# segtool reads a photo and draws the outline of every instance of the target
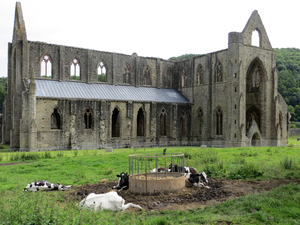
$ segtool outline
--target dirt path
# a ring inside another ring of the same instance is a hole
[[[262,193],[277,187],[291,183],[300,184],[300,179],[290,179],[255,181],[244,181],[220,179],[210,179],[209,182],[210,189],[192,187],[194,188],[186,188],[182,191],[176,194],[163,194],[156,196],[137,195],[131,194],[127,189],[117,193],[125,199],[125,203],[131,202],[139,205],[144,209],[152,211],[153,210],[180,210],[193,209],[215,204],[234,198],[253,193]],[[78,187],[67,194],[69,198],[81,200],[91,193],[97,193],[97,194],[109,192],[113,186],[117,185],[117,181],[113,182],[110,182],[94,184],[90,184]],[[137,209],[129,209],[133,211]]]

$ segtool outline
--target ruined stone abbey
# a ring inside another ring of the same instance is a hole
[[[11,149],[26,151],[70,149],[97,149],[112,146],[124,147],[152,145],[202,145],[226,147],[235,146],[256,146],[267,145],[278,146],[287,144],[289,121],[287,106],[277,89],[276,55],[273,50],[261,19],[257,11],[252,13],[243,31],[229,33],[227,49],[183,60],[166,60],[158,58],[137,56],[137,54],[127,55],[31,41],[27,40],[26,30],[20,2],[16,6],[12,43],[8,43],[8,88],[4,108],[2,132],[2,144],[10,144]],[[259,33],[259,46],[252,46],[252,31]]]

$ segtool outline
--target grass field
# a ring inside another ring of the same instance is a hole
[[[30,182],[43,179],[52,182],[75,186],[80,185],[98,183],[103,179],[116,180],[116,174],[128,171],[128,155],[133,154],[162,153],[163,148],[121,149],[114,149],[113,153],[108,153],[103,150],[93,150],[42,152],[10,152],[6,149],[0,150],[0,163],[30,162],[6,166],[0,166],[0,190],[1,194],[0,201],[0,224],[218,224],[218,221],[229,221],[235,224],[300,224],[300,186],[291,184],[274,189],[267,194],[258,194],[246,196],[202,209],[182,211],[171,211],[149,212],[144,210],[140,212],[113,212],[107,211],[101,212],[79,211],[75,202],[64,200],[64,192],[40,192],[34,193],[22,192],[23,188]],[[300,178],[300,148],[296,144],[291,144],[298,137],[290,137],[289,147],[267,147],[225,148],[221,149],[213,148],[204,149],[197,147],[171,147],[166,151],[177,153],[186,153],[185,165],[196,167],[200,171],[204,170],[210,178],[247,179],[254,180],[292,178]],[[249,213],[252,208],[261,209],[256,213]]]

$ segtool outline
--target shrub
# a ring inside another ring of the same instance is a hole
[[[246,162],[245,158],[239,157],[240,156],[235,156],[234,161],[233,163],[236,164],[245,164]]]
[[[200,155],[201,159],[200,159],[203,163],[207,164],[211,164],[219,162],[218,161],[218,153],[212,150],[208,151],[206,151],[201,154]]]
[[[290,158],[286,157],[280,161],[280,165],[285,169],[292,169],[293,167],[293,162],[292,158],[288,159]]]
[[[72,152],[75,158],[78,154],[78,150],[76,150],[72,151]]]
[[[48,159],[52,158],[52,156],[50,151],[45,151],[43,157],[46,159],[50,158]]]
[[[236,169],[235,171],[231,171],[228,176],[228,178],[235,179],[242,179],[251,178],[255,178],[259,177],[263,175],[263,172],[260,172],[257,167],[253,164],[250,164],[246,163]]]
[[[226,170],[224,166],[223,161],[221,161],[221,162],[217,164],[214,166],[206,164],[206,165],[203,171],[207,174],[208,177],[219,178],[225,177],[226,176],[225,173],[226,175]]]
[[[57,151],[57,157],[64,157],[64,152],[63,151],[59,151],[58,153]]]
[[[186,152],[185,151],[184,156],[185,158],[192,159],[192,155],[190,153]]]

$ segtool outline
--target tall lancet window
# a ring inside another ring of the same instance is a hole
[[[215,68],[215,76],[216,82],[222,82],[223,80],[223,70],[222,65],[220,61],[218,61]]]
[[[73,80],[80,80],[80,64],[78,59],[76,58],[74,58],[71,63],[70,68],[71,73],[70,75],[70,79]]]
[[[166,136],[167,134],[167,115],[165,109],[162,109],[162,111],[160,117],[160,135],[162,136]]]
[[[201,64],[200,63],[197,69],[196,78],[196,84],[198,85],[203,84],[203,80],[204,72],[203,68]]]
[[[106,67],[104,62],[100,62],[98,68],[98,82],[107,82],[106,71]]]
[[[61,120],[60,122],[61,118],[60,120],[61,116],[60,118],[60,112],[58,108],[54,108],[53,113],[51,115],[51,129],[61,129],[61,123],[60,125]]]
[[[165,87],[169,87],[168,88],[172,87],[172,73],[170,68],[167,69],[167,70],[165,82]]]
[[[202,135],[200,134],[202,134],[203,124],[204,123],[203,112],[201,108],[199,108],[198,111],[198,134]]]
[[[129,65],[127,64],[125,64],[123,72],[123,83],[132,83],[130,82],[131,78],[130,76],[131,74],[131,70]]]
[[[215,127],[216,135],[222,135],[223,118],[223,114],[221,109],[219,107],[215,112]]]
[[[187,87],[187,74],[185,70],[183,69],[181,78],[182,82],[181,83],[182,87]]]
[[[84,117],[85,129],[91,129],[92,127],[92,110],[89,108],[87,108],[84,113]]]
[[[186,136],[187,134],[187,117],[185,112],[183,112],[181,117],[180,120],[180,135],[182,136]]]
[[[137,119],[137,136],[145,136],[145,120],[144,113],[141,107],[138,112]]]
[[[47,55],[44,55],[41,59],[40,65],[41,73],[41,77],[48,78],[52,78],[52,65],[51,61],[50,56],[46,54]]]
[[[120,112],[117,107],[113,110],[112,117],[112,131],[111,136],[114,137],[120,137],[120,124],[121,126],[120,119]]]

